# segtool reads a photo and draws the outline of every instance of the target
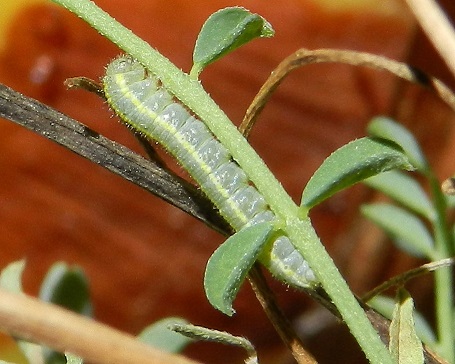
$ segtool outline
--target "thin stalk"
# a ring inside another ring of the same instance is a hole
[[[449,267],[436,270],[435,275],[435,303],[436,319],[438,342],[438,352],[450,363],[455,363],[455,351],[453,345],[455,341],[453,308],[454,304],[454,296],[453,287],[454,283],[453,276],[453,267]],[[429,181],[433,196],[436,213],[436,220],[434,224],[435,238],[435,246],[440,258],[446,258],[454,255],[453,241],[450,229],[447,223],[446,216],[446,203],[445,198],[441,191],[438,180],[429,172]]]
[[[316,359],[306,349],[287,318],[283,313],[277,304],[273,293],[267,284],[258,263],[256,263],[250,271],[248,278],[255,294],[257,298],[275,329],[292,354],[298,364],[317,364]]]
[[[217,138],[229,151],[264,197],[276,215],[286,223],[286,231],[291,239],[316,273],[323,287],[325,288],[368,358],[373,363],[392,363],[389,353],[367,319],[362,309],[352,294],[319,240],[307,216],[298,217],[298,208],[255,151],[222,111],[203,89],[199,82],[191,78],[180,70],[143,40],[134,35],[131,31],[120,24],[89,0],[53,0],[79,16],[126,52],[141,62],[148,70],[157,75],[166,88],[202,119]]]
[[[395,287],[403,286],[409,281],[416,278],[421,277],[421,276],[441,269],[447,267],[455,265],[455,258],[446,258],[439,260],[424,264],[416,268],[407,271],[401,274],[395,276],[382,283],[366,293],[367,294],[362,295],[361,300],[364,302],[368,302],[373,298],[379,295],[390,288]]]

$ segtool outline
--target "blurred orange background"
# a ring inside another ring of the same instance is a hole
[[[202,288],[202,279],[206,261],[223,239],[199,222],[105,170],[8,121],[0,120],[0,237],[2,248],[0,268],[17,259],[26,258],[25,289],[35,295],[44,274],[53,262],[60,260],[83,267],[90,281],[96,318],[117,328],[135,333],[154,321],[165,316],[182,316],[196,324],[220,329],[249,337],[271,362],[284,362],[283,348],[247,286],[234,306],[238,313],[231,319],[215,311],[206,301]],[[287,0],[273,6],[257,0],[217,1],[100,0],[95,2],[186,71],[190,70],[192,49],[200,27],[211,13],[225,6],[241,5],[269,20],[277,33],[274,38],[257,40],[207,68],[201,76],[204,86],[235,123],[239,123],[253,97],[272,70],[282,59],[301,47],[312,49],[326,47],[353,49],[384,55],[413,64],[453,85],[453,80],[401,1],[371,1]],[[453,113],[429,92],[377,71],[330,64],[309,66],[292,74],[278,89],[252,133],[251,142],[295,200],[299,201],[303,187],[318,165],[334,150],[354,138],[365,135],[365,125],[373,115],[387,114],[404,123],[415,133],[442,179],[452,174]],[[65,10],[45,1],[9,1],[11,9],[2,13],[8,19],[1,19],[0,81],[31,97],[36,98],[141,153],[140,146],[97,97],[82,91],[67,91],[63,85],[65,78],[83,75],[95,79],[103,76],[103,67],[120,51],[82,21]],[[386,278],[414,266],[417,262],[396,251],[373,226],[358,216],[358,205],[375,195],[360,186],[332,197],[314,211],[312,218],[318,232],[354,290],[360,294]],[[359,362],[362,357],[353,344],[344,345],[335,328],[324,335],[308,337],[306,341],[321,363],[344,362]],[[230,363],[243,357],[240,350],[196,343],[187,354],[209,363]],[[292,318],[300,314],[312,304],[302,295],[275,283],[281,304]],[[421,280],[414,294],[421,308],[431,307],[431,281]],[[455,5],[447,0],[444,5],[449,14],[455,14]]]

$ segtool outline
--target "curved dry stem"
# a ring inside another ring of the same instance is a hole
[[[96,363],[117,363],[128,364],[146,363],[177,364],[196,364],[197,362],[181,356],[162,352],[137,340],[132,336],[113,329],[107,326],[58,307],[24,295],[20,295],[0,290],[0,328],[13,335],[29,341],[42,343],[60,352],[68,352],[84,358],[87,362]]]
[[[69,89],[82,89],[95,94],[101,98],[106,101],[104,91],[101,85],[97,82],[87,77],[80,76],[78,77],[67,78],[64,82],[64,85]]]
[[[392,60],[385,57],[363,52],[345,50],[327,49],[310,50],[306,49],[300,49],[283,60],[272,73],[261,88],[248,109],[242,122],[239,128],[244,135],[248,136],[258,117],[272,94],[289,73],[296,69],[306,65],[317,63],[340,63],[371,68],[381,70],[387,71],[405,80],[419,84],[433,91],[455,111],[455,96],[451,90],[443,83],[439,80],[424,73],[404,63]]]
[[[455,258],[449,258],[425,264],[418,267],[405,272],[390,279],[371,290],[362,296],[362,301],[367,302],[376,296],[390,288],[394,286],[402,286],[408,281],[415,278],[431,272],[437,269],[449,266],[455,264]]]

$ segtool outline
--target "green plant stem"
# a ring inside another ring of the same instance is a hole
[[[435,295],[436,321],[438,337],[438,344],[437,351],[450,363],[455,363],[455,351],[453,346],[455,341],[454,324],[454,315],[453,311],[454,299],[453,284],[454,284],[452,267],[446,267],[435,271]],[[433,196],[436,213],[436,219],[434,223],[435,239],[435,246],[439,259],[450,257],[454,254],[452,235],[446,219],[446,204],[445,197],[442,193],[438,181],[432,173],[428,171],[427,175]]]
[[[390,355],[367,319],[362,309],[352,294],[319,240],[307,216],[298,217],[298,208],[251,146],[216,104],[203,89],[200,83],[181,71],[166,58],[160,54],[148,44],[116,21],[92,2],[87,0],[53,0],[79,16],[106,37],[115,43],[124,51],[138,60],[149,70],[158,76],[166,88],[202,119],[217,138],[230,152],[239,165],[243,168],[251,180],[262,194],[276,215],[286,223],[286,230],[294,244],[299,243],[296,247],[309,263],[342,315],[351,331],[364,351],[368,359],[373,363],[392,363]]]
[[[370,363],[393,363],[388,351],[384,345],[380,341],[377,333],[359,305],[358,301],[351,292],[347,284],[334,264],[332,259],[325,250],[321,251],[318,247],[321,243],[311,223],[309,218],[303,220],[296,218],[288,221],[288,225],[286,231],[291,240],[296,242],[296,247],[299,251],[308,261],[310,266],[326,268],[315,271],[315,273],[320,280],[327,294],[331,297],[338,309],[344,321],[359,344],[363,349]],[[319,250],[319,254],[312,254],[315,250]]]

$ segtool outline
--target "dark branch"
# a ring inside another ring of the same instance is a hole
[[[224,235],[228,235],[233,231],[218,213],[211,202],[194,186],[185,180],[149,161],[125,147],[101,135],[84,125],[49,107],[33,99],[26,97],[4,85],[0,84],[0,117],[6,118],[59,144],[97,164],[119,175],[188,213]]]

